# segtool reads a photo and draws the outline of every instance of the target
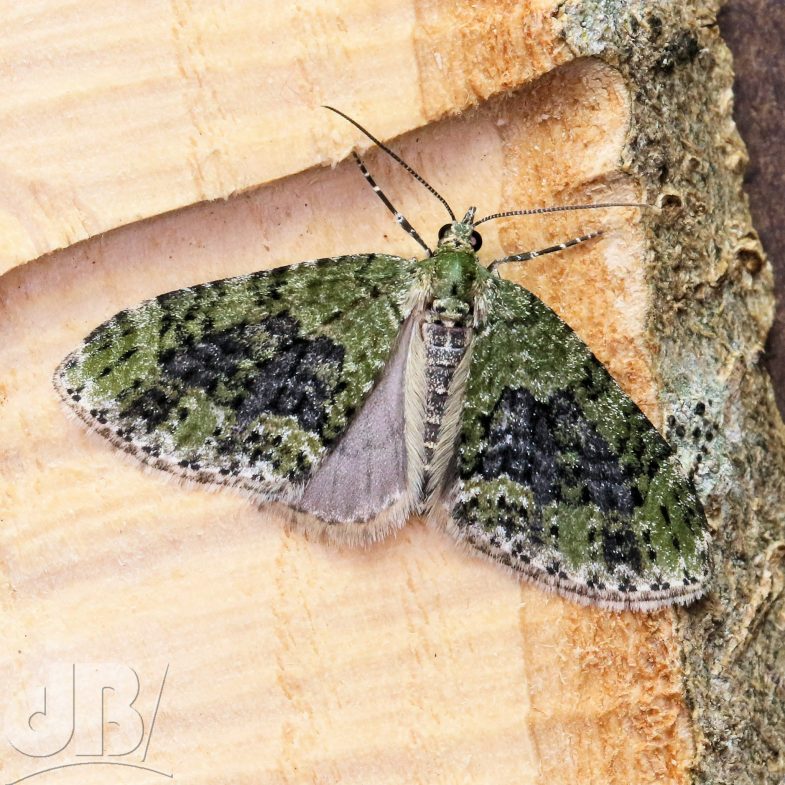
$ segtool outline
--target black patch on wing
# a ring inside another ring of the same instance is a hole
[[[547,406],[536,401],[528,390],[506,388],[491,415],[485,440],[487,447],[480,457],[480,472],[484,479],[489,480],[504,476],[532,490],[537,504],[542,506],[559,499],[560,481],[558,459],[560,450],[554,434]],[[464,472],[467,476],[475,473],[472,469]]]
[[[248,336],[244,335],[244,329],[240,326],[218,332],[206,333],[199,342],[191,345],[186,344],[181,348],[163,353],[160,359],[164,377],[181,381],[185,387],[200,388],[212,394],[221,379],[231,378],[235,376],[239,364],[248,354]]]
[[[636,492],[630,475],[608,443],[584,415],[569,390],[556,391],[545,403],[536,400],[529,390],[505,388],[489,418],[484,442],[487,446],[479,456],[479,472],[487,481],[503,476],[531,490],[538,507],[553,503],[593,503],[605,514],[616,513],[623,517],[630,516],[640,498]],[[464,467],[463,476],[468,478],[476,472],[475,467]]]
[[[144,424],[145,432],[149,434],[162,423],[167,420],[176,404],[169,393],[160,386],[156,385],[145,390],[132,399],[123,409],[123,418],[128,418],[130,422],[139,421]],[[129,393],[133,390],[129,389]]]
[[[344,348],[324,335],[310,338],[301,336],[299,322],[287,314],[278,314],[253,325],[240,324],[225,330],[205,333],[198,341],[162,352],[159,358],[161,373],[155,385],[140,393],[130,388],[124,394],[123,416],[140,421],[148,434],[167,420],[189,389],[206,391],[236,412],[236,426],[243,430],[263,414],[294,416],[301,428],[321,435],[328,412],[327,404],[336,394],[336,384],[330,381],[339,377],[344,358]]]
[[[275,337],[278,348],[275,356],[261,366],[252,380],[238,413],[238,425],[245,426],[265,413],[295,417],[303,429],[321,434],[327,415],[326,403],[333,397],[335,390],[325,379],[325,369],[332,365],[339,371],[344,359],[344,348],[325,336],[308,339],[299,336],[297,321],[286,315],[270,318],[263,324],[267,332]],[[338,374],[330,374],[334,379]]]

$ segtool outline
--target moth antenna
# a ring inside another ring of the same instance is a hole
[[[602,235],[603,231],[596,231],[565,242],[535,251],[526,252],[517,254],[493,261],[487,268],[492,271],[500,265],[511,262],[521,262],[536,258],[540,256],[564,250]]]
[[[444,205],[452,221],[456,221],[456,216],[445,198],[418,173],[397,154],[368,131],[356,121],[341,111],[331,106],[324,105],[321,107],[332,111],[353,125],[375,144],[392,158],[400,165],[414,178],[421,184]]]
[[[631,207],[656,209],[654,205],[643,203],[632,203],[613,202],[609,203],[600,203],[546,207],[518,210],[496,213],[483,218],[473,224],[475,227],[485,222],[499,218],[517,216],[522,216],[567,211],[571,211],[619,207]]]
[[[370,173],[357,153],[353,151],[353,156],[365,178],[376,194],[387,208],[394,216],[396,221],[427,253],[429,257],[433,255],[432,251],[405,217],[394,206],[374,180]]]

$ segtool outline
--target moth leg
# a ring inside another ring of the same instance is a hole
[[[496,269],[500,265],[511,262],[521,262],[530,260],[540,256],[561,251],[603,235],[603,231],[596,231],[576,238],[557,245],[550,246],[542,249],[513,255],[493,261],[487,268],[492,271]]]

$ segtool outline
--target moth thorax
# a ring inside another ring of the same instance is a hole
[[[438,323],[424,322],[422,326],[425,355],[426,398],[424,436],[426,470],[430,467],[442,425],[451,385],[455,372],[467,348],[469,331],[467,327],[449,326]]]

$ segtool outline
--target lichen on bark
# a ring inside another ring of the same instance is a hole
[[[732,62],[715,24],[720,1],[567,0],[558,11],[565,39],[576,56],[596,56],[621,71],[630,89],[632,113],[623,166],[663,209],[645,214],[648,243],[647,273],[651,300],[647,325],[669,436],[692,473],[707,510],[714,537],[714,576],[711,596],[686,611],[678,611],[677,623],[683,642],[684,688],[693,716],[697,752],[692,772],[697,783],[781,783],[785,765],[785,650],[782,631],[785,620],[782,561],[785,554],[785,434],[760,357],[773,314],[772,275],[752,225],[741,183],[747,154],[732,120]]]

